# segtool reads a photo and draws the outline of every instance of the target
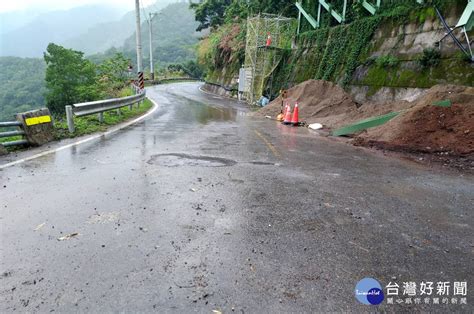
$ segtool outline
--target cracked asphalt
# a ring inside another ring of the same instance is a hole
[[[293,128],[253,117],[242,103],[202,93],[197,83],[179,83],[148,88],[147,93],[159,106],[157,111],[145,121],[110,135],[11,167],[0,170],[0,312],[161,312],[197,312],[210,313],[214,310],[228,313],[415,311],[474,312],[471,286],[474,282],[474,181],[472,175],[429,168],[330,140],[304,128]],[[364,277],[376,278],[384,288],[390,282],[467,281],[467,304],[413,304],[368,306],[360,303],[354,297],[355,284]],[[0,165],[14,157],[0,157]]]

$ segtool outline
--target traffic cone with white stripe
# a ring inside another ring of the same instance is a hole
[[[293,115],[291,120],[291,124],[294,126],[298,126],[299,124],[299,113],[298,104],[296,103],[293,111]]]
[[[283,124],[287,125],[291,124],[292,115],[291,114],[291,105],[287,105],[287,106],[283,122]]]

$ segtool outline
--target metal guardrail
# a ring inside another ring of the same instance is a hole
[[[195,78],[187,77],[180,77],[178,78],[166,78],[151,80],[146,80],[145,82],[146,84],[155,85],[159,85],[174,82],[188,82],[186,81],[195,82],[201,82],[204,80]]]
[[[134,85],[132,85],[132,89],[139,94],[136,95],[120,98],[111,99],[81,103],[76,104],[65,107],[68,127],[69,132],[74,133],[75,129],[74,120],[74,116],[80,117],[89,115],[98,114],[98,118],[100,122],[103,122],[103,113],[112,110],[117,110],[120,114],[120,108],[127,106],[131,109],[134,104],[139,104],[144,100],[146,95],[145,90],[142,90]]]
[[[16,130],[14,131],[10,131],[0,132],[0,138],[10,137],[17,136],[22,136],[26,133],[22,130]],[[28,140],[22,139],[24,140],[20,140],[5,142],[0,143],[0,145],[4,146],[5,147],[9,147],[19,145],[23,145],[28,144]],[[8,121],[6,122],[0,122],[0,128],[20,127],[22,126],[21,122],[17,121]]]

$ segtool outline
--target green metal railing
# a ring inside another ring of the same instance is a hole
[[[298,24],[298,33],[300,32],[301,26],[301,18],[303,15],[310,24],[315,29],[320,27],[321,18],[322,10],[326,10],[337,22],[343,24],[346,20],[346,16],[348,9],[348,0],[344,0],[342,10],[342,12],[334,9],[333,5],[326,0],[319,0],[317,6],[318,4],[317,18],[315,18],[308,13],[304,8],[301,1],[296,2],[295,4],[299,11]],[[365,9],[373,15],[377,13],[381,6],[382,0],[358,0],[362,5]],[[413,0],[420,4],[424,4],[424,0]],[[473,0],[469,0],[470,3]]]

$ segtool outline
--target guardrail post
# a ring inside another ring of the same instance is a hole
[[[75,128],[74,124],[73,115],[72,106],[69,105],[65,107],[68,129],[70,133],[74,133],[75,132]]]
[[[118,108],[117,110],[116,108],[117,115],[121,116],[120,115],[122,114],[120,108]]]
[[[103,123],[104,119],[103,112],[99,113],[98,114],[98,119],[100,123]]]

